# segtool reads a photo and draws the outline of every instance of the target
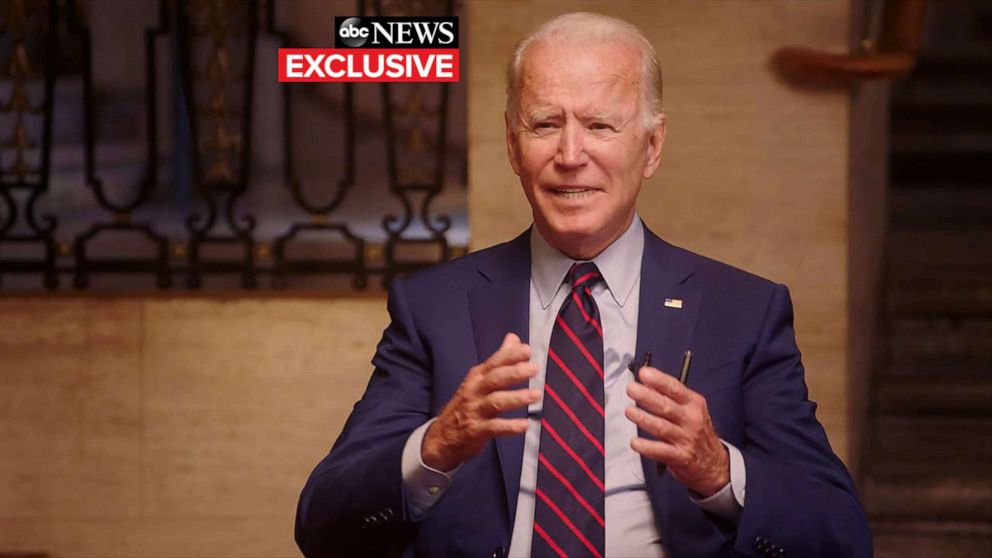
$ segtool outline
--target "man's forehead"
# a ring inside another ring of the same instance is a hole
[[[640,93],[640,74],[637,64],[636,52],[619,52],[610,45],[570,45],[543,43],[529,48],[524,59],[521,73],[519,107],[530,117],[554,116],[561,113],[564,103],[582,116],[593,118],[621,117],[633,108]]]
[[[545,40],[530,45],[524,53],[520,77],[522,87],[537,90],[558,87],[572,87],[579,85],[590,87],[620,85],[638,86],[640,82],[639,56],[636,47],[623,41],[587,42],[568,42],[557,40]]]

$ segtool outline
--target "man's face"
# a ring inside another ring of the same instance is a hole
[[[644,129],[644,116],[641,110],[640,59],[635,47],[621,42],[575,45],[552,42],[533,43],[526,51],[522,66],[517,116],[512,122],[507,114],[507,145],[509,158],[532,208],[535,225],[549,243],[574,259],[591,259],[621,235],[632,221],[642,179],[651,177],[658,166],[664,137],[664,123],[649,132]]]

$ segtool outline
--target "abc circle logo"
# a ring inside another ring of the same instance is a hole
[[[350,47],[359,47],[365,44],[369,35],[369,30],[362,26],[361,18],[355,17],[350,17],[343,21],[338,32],[341,39],[344,44]]]

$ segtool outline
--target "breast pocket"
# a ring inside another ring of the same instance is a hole
[[[742,379],[745,361],[742,357],[714,366],[690,371],[686,386],[705,397],[710,415],[718,435],[726,441],[736,445],[743,434]]]
[[[722,391],[734,388],[740,388],[744,362],[744,358],[739,358],[710,367],[703,366],[691,368],[688,375],[687,387],[707,398]]]

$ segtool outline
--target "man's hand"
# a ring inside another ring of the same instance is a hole
[[[712,495],[724,487],[730,480],[728,451],[720,441],[713,427],[704,397],[682,385],[677,379],[654,368],[645,366],[640,369],[639,376],[643,384],[630,381],[626,391],[638,406],[626,408],[625,415],[643,430],[654,435],[657,441],[636,437],[631,442],[631,447],[639,453],[651,459],[665,464],[675,477],[690,489],[705,497]]]
[[[522,434],[528,429],[528,418],[509,419],[497,417],[500,413],[527,405],[538,400],[541,394],[538,390],[528,389],[506,391],[505,388],[533,377],[537,372],[537,365],[530,362],[530,347],[522,342],[516,334],[508,333],[499,349],[485,361],[471,368],[455,394],[442,410],[438,418],[427,430],[421,448],[421,458],[426,465],[441,471],[450,471],[467,459],[479,453],[490,439],[496,436]]]

